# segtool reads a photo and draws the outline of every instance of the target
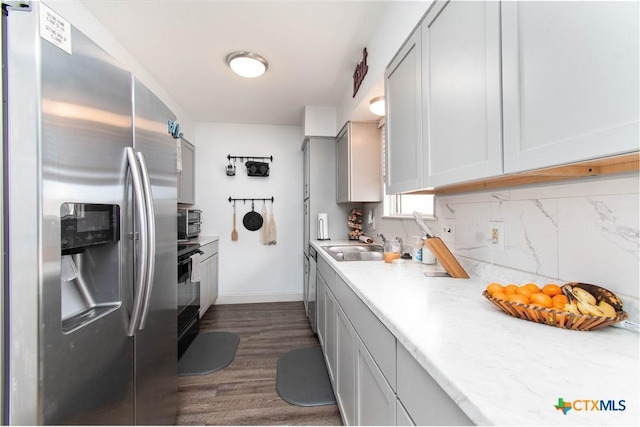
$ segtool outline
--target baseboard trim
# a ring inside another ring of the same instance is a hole
[[[277,294],[253,294],[231,295],[219,295],[214,304],[214,305],[231,304],[262,303],[277,302],[282,302],[303,301],[303,293],[279,293]]]

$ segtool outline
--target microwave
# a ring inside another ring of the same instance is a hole
[[[201,218],[201,210],[186,208],[180,208],[177,212],[177,219],[178,239],[181,240],[193,238],[198,236],[200,232]]]

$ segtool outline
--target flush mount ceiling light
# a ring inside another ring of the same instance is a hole
[[[266,59],[259,55],[252,52],[244,51],[235,51],[226,56],[226,62],[235,73],[241,76],[249,78],[254,78],[262,75],[268,69],[268,63]]]
[[[380,116],[384,116],[385,114],[385,100],[383,96],[379,96],[374,98],[370,100],[369,110],[374,114]]]

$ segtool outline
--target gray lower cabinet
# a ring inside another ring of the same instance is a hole
[[[325,305],[325,325],[326,323],[325,332],[325,358],[327,365],[327,369],[335,392],[336,371],[337,373],[336,364],[337,364],[336,359],[337,337],[336,330],[336,306],[337,304],[335,298],[327,286]]]
[[[326,311],[326,285],[323,277],[317,272],[316,291],[316,308],[317,333],[318,339],[321,347],[324,351],[325,345],[326,323],[325,309]]]
[[[357,380],[357,391],[356,389],[357,401],[356,416],[358,425],[395,425],[396,419],[396,395],[361,339],[356,337],[357,372],[356,376]]]
[[[200,318],[204,315],[208,309],[216,301],[218,294],[218,242],[216,241],[202,246],[201,247],[203,254],[201,257],[200,270],[201,275],[200,288]]]
[[[396,399],[396,419],[395,426],[414,426],[416,425],[411,418],[404,407],[399,399]]]
[[[342,416],[343,420],[346,425],[361,425],[356,417],[356,404],[357,394],[356,389],[357,373],[356,332],[341,308],[337,305],[336,310],[336,340],[337,344],[336,361],[336,383],[335,392],[340,408],[342,408]]]
[[[324,353],[328,371],[342,416],[345,425],[393,425],[395,421],[395,406],[396,394],[386,378],[392,378],[395,384],[395,338],[378,320],[348,286],[323,259],[319,257],[318,266],[318,333]],[[378,365],[378,358],[389,372],[386,376]]]
[[[471,421],[451,398],[437,383],[418,363],[402,345],[398,343],[397,348],[397,394],[398,398],[416,425],[475,425]]]
[[[344,425],[474,425],[471,421],[448,395],[409,353],[328,263],[324,258],[319,256],[318,261],[317,292],[317,331]]]

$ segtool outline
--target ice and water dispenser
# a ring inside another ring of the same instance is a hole
[[[69,333],[98,318],[118,308],[122,300],[120,293],[120,267],[121,259],[119,243],[120,235],[120,209],[118,205],[106,204],[64,203],[60,207],[61,229],[61,311],[62,329],[64,333]]]

